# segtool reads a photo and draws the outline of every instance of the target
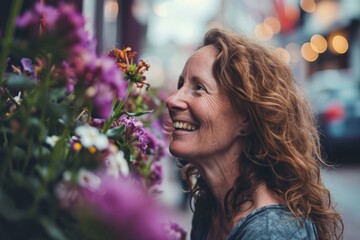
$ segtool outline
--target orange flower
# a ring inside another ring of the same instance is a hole
[[[137,54],[137,52],[133,51],[132,52],[130,47],[129,47],[122,49],[114,48],[114,49],[110,51],[108,55],[114,59],[119,69],[120,69],[124,72],[124,76],[126,80],[130,80],[131,82],[135,83],[138,88],[142,88],[145,84],[147,86],[146,91],[150,86],[151,85],[145,82],[146,78],[145,75],[144,77],[145,72],[149,70],[150,66],[149,64],[142,60],[139,60],[139,61],[138,65],[134,64],[134,59]]]

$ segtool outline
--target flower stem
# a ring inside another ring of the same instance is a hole
[[[118,105],[114,112],[114,115],[112,115],[116,117],[118,115],[122,108],[125,102],[129,96],[131,92],[133,84],[134,83],[130,83],[127,89],[126,95],[124,100]]]
[[[131,82],[128,86],[125,98],[119,104],[115,109],[112,114],[108,121],[105,122],[103,129],[103,133],[106,134],[106,133],[109,129],[111,125],[119,116],[118,116],[123,107],[123,106],[130,94],[132,89],[133,83]],[[115,105],[116,104],[113,104],[113,108]]]
[[[20,11],[22,4],[22,0],[13,0],[13,3],[11,8],[10,13],[6,27],[5,34],[2,43],[0,57],[0,83],[4,82],[3,81],[3,75],[6,70],[7,61],[8,53],[9,55],[10,46],[13,40],[13,37],[15,29],[15,21],[17,16]]]

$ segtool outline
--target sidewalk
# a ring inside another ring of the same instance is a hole
[[[345,227],[344,232],[344,240],[356,240],[360,239],[360,164],[356,165],[346,165],[336,168],[332,170],[323,170],[323,175],[324,181],[331,193],[333,197],[333,201],[337,204],[337,209],[342,215]]]

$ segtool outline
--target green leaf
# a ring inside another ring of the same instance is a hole
[[[12,156],[12,159],[15,160],[21,160],[25,158],[26,156],[26,152],[21,148],[17,146],[16,145],[13,149],[12,154],[11,152]]]
[[[43,217],[43,218],[40,219],[40,221],[43,226],[49,235],[53,239],[61,240],[65,240],[66,238],[62,231],[61,230],[51,219]]]
[[[0,190],[0,214],[6,219],[12,221],[18,221],[24,218],[26,215],[25,213],[16,208],[14,204],[12,199],[1,189]]]
[[[58,88],[51,90],[50,95],[50,101],[56,101],[65,97],[66,95],[66,88],[64,87],[60,87],[62,88]]]
[[[50,156],[51,153],[49,149],[45,147],[41,146],[34,146],[32,150],[32,156],[36,159],[45,158],[49,156]]]
[[[53,117],[58,118],[67,118],[68,110],[69,107],[65,105],[54,103],[48,103],[48,108],[49,112],[48,114]]]
[[[139,116],[150,113],[154,112],[154,110],[148,110],[139,112],[132,113],[126,112],[127,115],[132,116]]]
[[[48,169],[49,171],[48,167],[43,167],[39,165],[36,165],[35,168],[36,172],[39,173],[40,176],[44,179],[46,178],[48,174]]]
[[[124,132],[125,131],[125,127],[126,126],[123,125],[119,126],[109,129],[106,133],[107,136],[111,138],[114,138],[118,136]]]
[[[36,85],[36,84],[35,80],[32,80],[25,76],[20,75],[16,74],[10,74],[6,82],[7,87],[14,90],[23,89],[31,89],[35,87]]]

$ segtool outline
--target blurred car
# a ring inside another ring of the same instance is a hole
[[[306,87],[309,99],[314,108],[318,120],[321,140],[324,151],[330,158],[336,156],[340,159],[350,158],[360,162],[360,79],[354,78],[348,70],[323,70],[315,73],[309,78]]]

